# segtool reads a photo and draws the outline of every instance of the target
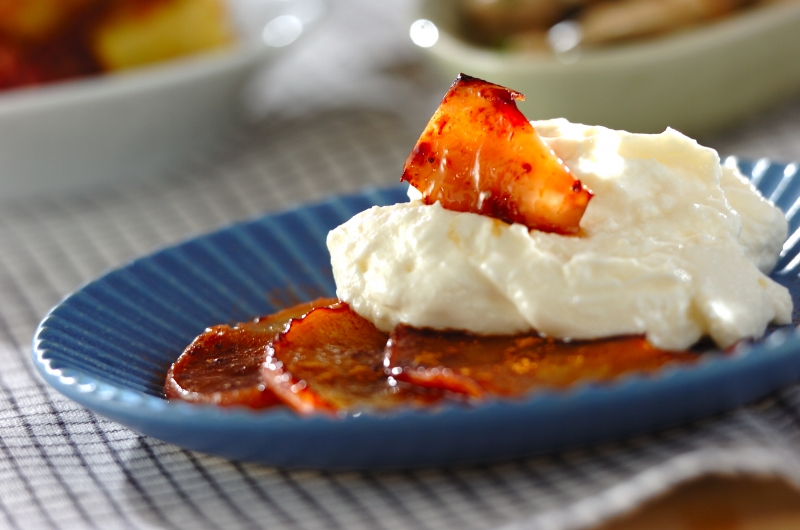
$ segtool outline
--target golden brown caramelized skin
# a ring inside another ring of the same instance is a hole
[[[387,376],[384,364],[384,349],[389,336],[355,313],[344,303],[334,305],[315,309],[300,319],[292,321],[291,326],[274,341],[262,372],[267,386],[286,404],[299,413],[305,415],[317,412],[353,411],[366,409],[383,410],[403,405],[419,405],[439,400],[441,393],[397,383]]]
[[[444,208],[456,211],[477,213],[500,219],[509,223],[521,223],[529,228],[565,234],[578,234],[580,220],[592,195],[544,143],[514,102],[525,98],[521,94],[503,87],[461,74],[449,90],[406,161],[401,181],[407,181],[422,193],[424,203],[429,204],[439,201]]]
[[[652,372],[669,363],[690,363],[698,360],[698,355],[690,352],[657,350],[642,337],[624,337],[587,341],[563,341],[531,334],[508,336],[478,336],[464,332],[421,329],[398,325],[393,332],[387,348],[390,372],[397,380],[468,395],[475,398],[504,397],[520,397],[540,388],[564,388],[579,382],[606,382],[630,372]]]
[[[657,350],[641,337],[624,337],[590,341],[565,342],[530,334],[510,336],[478,336],[463,332],[418,329],[400,325],[388,336],[336,299],[318,299],[248,323],[210,328],[190,345],[168,373],[165,386],[166,398],[228,406],[233,405],[262,408],[282,403],[301,415],[363,411],[383,411],[405,407],[417,408],[442,402],[524,397],[542,388],[566,388],[580,382],[607,382],[628,373],[652,373],[669,363],[682,364],[696,362],[698,354]]]
[[[238,405],[253,408],[263,408],[279,402],[270,389],[264,384],[261,374],[261,367],[267,357],[267,347],[292,319],[301,317],[316,307],[327,306],[337,303],[336,299],[322,298],[283,310],[271,315],[233,326],[220,325],[209,328],[194,340],[171,367],[166,378],[164,389],[167,398],[199,403],[206,403],[228,406]]]

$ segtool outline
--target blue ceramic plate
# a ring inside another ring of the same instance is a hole
[[[701,418],[750,402],[800,378],[800,335],[789,329],[773,330],[762,342],[727,356],[710,353],[696,366],[665,369],[653,377],[631,376],[606,385],[581,385],[567,391],[541,392],[523,401],[495,402],[472,408],[455,405],[433,411],[404,411],[382,417],[365,414],[339,419],[324,417],[301,418],[281,408],[260,412],[165,402],[161,392],[164,374],[183,348],[208,325],[246,320],[292,302],[335,293],[324,240],[328,230],[373,204],[388,204],[405,200],[404,190],[398,187],[344,197],[235,225],[141,258],[86,285],[54,308],[40,325],[34,339],[33,358],[43,377],[60,392],[92,410],[140,432],[191,449],[227,457],[283,466],[334,468],[369,468],[427,466],[503,459],[624,437]],[[763,162],[739,164],[763,192],[788,213],[792,234],[773,277],[791,288],[797,299],[800,227],[800,177],[796,167]]]

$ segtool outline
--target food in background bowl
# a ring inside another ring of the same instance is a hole
[[[685,350],[706,336],[725,349],[741,340],[761,337],[769,323],[789,324],[793,304],[788,291],[765,275],[773,267],[787,228],[785,217],[731,168],[721,166],[716,153],[671,130],[659,135],[637,135],[557,121],[529,124],[513,103],[522,95],[482,80],[461,76],[448,92],[406,162],[402,179],[411,182],[413,202],[368,209],[329,233],[328,242],[339,300],[321,299],[231,327],[214,325],[199,336],[170,368],[164,388],[169,399],[260,408],[283,404],[302,414],[341,414],[525,396],[541,388],[562,388],[585,381],[607,382],[629,372],[650,373],[670,363],[694,363],[700,354]]]
[[[602,46],[581,45],[573,26],[560,24],[557,36],[559,53],[550,53],[547,42],[540,45],[537,53],[479,44],[465,38],[457,0],[421,0],[417,20],[412,25],[410,34],[443,82],[465,71],[516,89],[530,96],[519,106],[530,119],[565,118],[573,122],[603,125],[610,128],[642,133],[657,133],[669,126],[695,138],[719,132],[769,106],[796,95],[800,84],[800,62],[790,50],[800,49],[800,3],[789,1],[774,2],[738,12],[711,23],[693,26],[688,30],[661,34],[656,38],[616,41],[614,45]]]
[[[776,0],[460,0],[456,5],[461,24],[461,34],[468,40],[484,45],[515,50],[546,52],[564,52],[576,47],[600,47],[677,32],[695,26],[714,22],[748,9],[758,8],[759,4],[776,3]]]
[[[0,201],[46,193],[76,192],[93,185],[159,179],[169,172],[181,171],[189,162],[208,159],[229,141],[231,128],[240,126],[247,113],[245,102],[246,86],[253,81],[255,72],[271,65],[291,48],[292,43],[304,37],[326,12],[326,0],[224,0],[224,13],[229,13],[236,34],[229,46],[114,74],[89,76],[37,86],[33,89],[4,90],[0,97]],[[173,39],[183,33],[156,25]],[[200,31],[198,22],[183,29]],[[205,1],[182,5],[218,5]]]
[[[16,88],[129,68],[227,46],[234,41],[233,27],[225,4],[219,0],[0,0],[0,89]]]

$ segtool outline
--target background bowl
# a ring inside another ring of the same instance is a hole
[[[156,175],[181,165],[218,142],[226,130],[242,117],[242,93],[244,85],[255,69],[272,61],[324,12],[323,0],[228,0],[239,38],[233,49],[196,55],[123,72],[0,93],[0,199],[14,198],[39,192],[59,192],[90,184]]]
[[[797,93],[800,88],[800,2],[785,2],[768,5],[710,24],[669,36],[590,51],[561,60],[553,56],[497,51],[469,44],[456,36],[457,18],[454,0],[422,0],[419,16],[434,23],[440,36],[434,45],[424,49],[436,70],[451,80],[461,72],[512,88],[525,94],[528,99],[519,106],[529,119],[564,117],[571,121],[647,133],[662,132],[668,125],[692,137],[720,130],[777,101]]]

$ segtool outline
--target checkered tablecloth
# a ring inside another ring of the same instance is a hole
[[[281,470],[199,454],[149,438],[93,414],[48,388],[35,372],[30,357],[30,341],[38,320],[64,295],[105,270],[159,247],[228,223],[371,185],[395,183],[405,158],[421,127],[418,119],[435,106],[435,87],[423,76],[404,32],[411,7],[405,2],[340,1],[332,5],[328,20],[275,68],[262,74],[252,106],[264,115],[260,121],[236,133],[220,152],[170,174],[140,182],[114,183],[60,195],[3,200],[0,206],[0,528],[211,529],[281,528],[317,529],[541,529],[585,528],[632,507],[682,481],[710,472],[776,474],[800,485],[800,386],[785,389],[759,403],[700,423],[585,450],[479,467],[396,472],[330,472]],[[722,136],[703,140],[726,154],[800,161],[800,97]]]

